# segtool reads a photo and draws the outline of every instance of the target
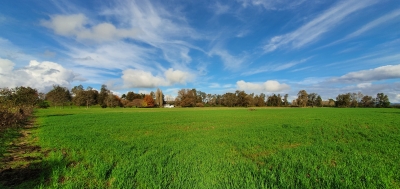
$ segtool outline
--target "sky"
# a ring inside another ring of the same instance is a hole
[[[44,93],[50,91],[53,85],[59,85],[70,88],[82,84],[85,88],[89,86],[99,90],[103,83],[116,94],[120,95],[132,91],[136,93],[148,93],[160,88],[167,97],[172,98],[176,96],[178,90],[195,88],[206,93],[221,94],[243,90],[247,93],[264,94],[289,94],[289,100],[296,98],[298,92],[303,89],[310,93],[317,93],[325,100],[350,92],[361,92],[365,95],[375,96],[381,92],[387,94],[391,102],[400,102],[400,4],[398,0],[345,0],[341,1],[299,0],[263,0],[193,1],[182,0],[146,1],[124,0],[113,1],[105,0],[42,0],[38,1],[12,0],[3,0],[0,7],[0,87],[31,86]]]

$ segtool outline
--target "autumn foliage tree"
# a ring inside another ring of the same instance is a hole
[[[144,100],[143,98],[144,103],[145,101],[146,107],[154,107],[154,103],[155,105],[153,97],[150,95],[145,95]]]

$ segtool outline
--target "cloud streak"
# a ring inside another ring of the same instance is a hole
[[[243,7],[246,7],[250,5],[255,6],[261,6],[267,10],[281,10],[292,9],[297,7],[305,2],[305,0],[291,1],[293,0],[238,0],[238,2],[241,2]]]
[[[243,73],[240,75],[249,76],[247,75],[252,75],[260,73],[268,72],[270,71],[272,72],[285,70],[293,67],[297,65],[305,62],[311,58],[311,57],[309,58],[302,59],[298,61],[293,61],[286,63],[269,65],[260,67],[261,68],[254,69]]]
[[[325,33],[331,30],[336,26],[342,23],[343,20],[353,13],[361,10],[375,3],[375,1],[371,0],[360,1],[354,0],[349,0],[347,1],[342,1],[334,5],[334,6],[327,10],[317,17],[294,31],[283,35],[279,35],[272,38],[270,40],[264,47],[264,51],[268,53],[284,47],[292,48],[297,49],[314,42],[318,40]]]

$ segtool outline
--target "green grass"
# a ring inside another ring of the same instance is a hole
[[[48,179],[43,179],[40,188],[226,188],[400,188],[400,109],[347,109],[325,108],[279,108],[250,110],[243,108],[208,108],[176,109],[46,109],[37,111],[37,121],[40,126],[38,133],[40,146],[47,152],[44,162],[44,167],[50,167]]]

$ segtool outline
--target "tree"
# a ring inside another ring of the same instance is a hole
[[[36,89],[30,88],[31,87],[26,87],[20,86],[22,87],[17,87],[13,89],[4,88],[0,90],[0,103],[3,107],[7,108],[14,107],[27,107],[32,108],[38,104],[40,99],[39,98],[39,94]]]
[[[126,98],[128,101],[133,101],[135,98],[135,93],[131,91],[127,93]]]
[[[221,96],[222,104],[223,105],[229,107],[234,107],[236,105],[237,99],[235,94],[233,93],[225,93],[225,94]]]
[[[275,94],[271,95],[273,96],[268,96],[267,101],[267,106],[271,106],[280,107],[282,103],[282,98],[279,93],[278,95]]]
[[[349,93],[345,94],[339,94],[336,98],[336,106],[339,107],[350,107],[351,103],[351,94]]]
[[[375,103],[375,102],[372,96],[364,95],[366,96],[363,96],[362,100],[361,98],[360,106],[367,107],[374,107]]]
[[[383,93],[378,93],[376,99],[376,107],[381,108],[386,108],[390,106],[390,102],[388,96]]]
[[[107,106],[106,100],[110,93],[110,90],[108,90],[106,85],[103,84],[101,87],[100,94],[99,92],[98,99],[98,103],[101,107],[106,108]]]
[[[14,102],[15,100],[15,105],[20,106],[27,106],[32,107],[36,105],[38,103],[39,99],[38,93],[37,90],[29,87],[25,87],[21,86],[22,87],[16,87],[13,96]]]
[[[296,101],[297,101],[297,105],[301,107],[303,107],[307,106],[308,98],[308,93],[304,90],[300,90],[297,95],[298,95],[298,97]]]
[[[328,101],[328,106],[332,107],[335,106],[336,102],[334,101],[336,100],[330,99]]]
[[[121,100],[118,96],[113,94],[110,92],[106,98],[105,101],[106,106],[108,107],[112,107],[114,108],[118,106],[122,106]]]
[[[151,90],[150,95],[153,99],[153,101],[156,97],[154,92],[152,91]]]
[[[358,94],[356,93],[350,93],[352,94],[348,93],[350,94],[350,98],[351,104],[350,102],[350,107],[358,107],[358,102],[359,104],[358,98]]]
[[[86,106],[86,108],[89,108],[90,105],[96,104],[98,96],[98,92],[91,87],[89,85],[86,90],[84,90],[82,85],[78,85],[80,86],[75,86],[75,87],[71,89],[71,91],[73,94],[74,95],[72,99],[73,104],[74,104],[77,106]]]
[[[188,107],[194,107],[196,104],[197,99],[196,96],[196,90],[194,89],[191,90],[187,89],[182,89],[178,91],[178,95],[175,100],[175,102],[177,106]]]
[[[308,103],[306,103],[310,106],[315,107],[313,106],[317,104],[316,103],[318,95],[319,94],[314,93],[310,93],[309,95],[308,93]]]
[[[160,107],[164,106],[163,105],[164,100],[162,91],[159,89],[157,89],[155,96],[156,94],[156,104]]]
[[[316,106],[318,107],[322,107],[322,99],[320,95],[318,95],[316,101]]]
[[[250,104],[248,98],[246,98],[247,96],[247,94],[243,91],[236,90],[235,94],[236,96],[236,103],[235,105],[237,106],[246,107]]]
[[[285,94],[284,97],[283,102],[283,106],[288,106],[289,105],[288,98],[288,94]]]
[[[71,96],[70,92],[67,88],[59,86],[60,85],[53,85],[53,89],[47,93],[46,98],[48,100],[53,103],[54,106],[61,105],[63,109],[65,104],[66,103],[70,101],[71,101]]]
[[[154,100],[152,96],[150,95],[145,95],[144,99],[143,99],[146,104],[146,107],[153,107],[154,105]]]
[[[85,105],[85,97],[84,90],[82,85],[78,85],[80,86],[76,86],[71,89],[71,92],[73,95],[72,101],[74,105],[78,106],[82,106]]]

